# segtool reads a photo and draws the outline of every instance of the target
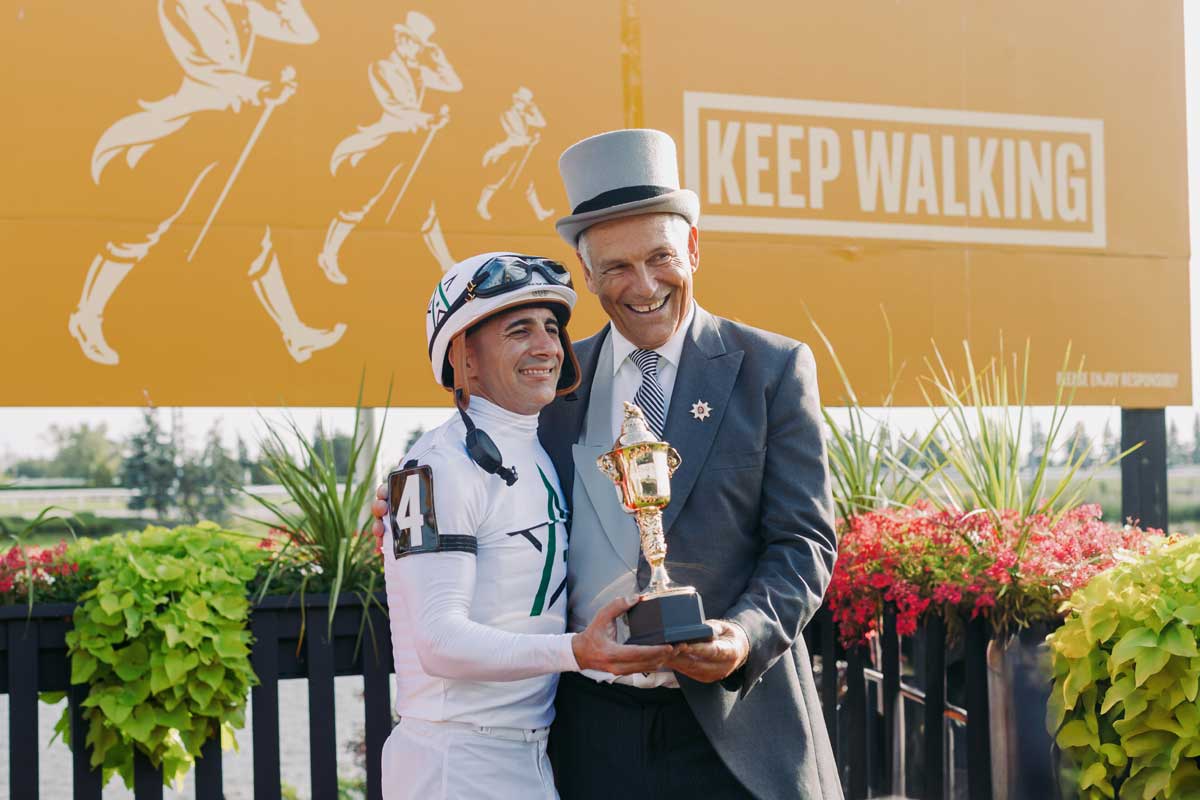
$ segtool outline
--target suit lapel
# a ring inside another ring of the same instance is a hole
[[[576,477],[584,486],[587,498],[600,521],[602,530],[623,562],[632,570],[637,567],[637,548],[629,545],[637,537],[632,532],[632,519],[624,512],[612,481],[602,473],[596,463],[596,458],[612,449],[612,396],[613,386],[611,337],[597,347],[596,371],[591,382],[591,391],[580,443],[574,445],[572,452]]]
[[[573,495],[574,473],[572,447],[578,440],[587,411],[598,358],[603,344],[607,339],[608,325],[601,332],[574,345],[581,371],[581,382],[575,391],[559,399],[542,413],[539,419],[539,437],[557,472],[564,495],[569,502]]]
[[[634,530],[632,517],[624,512],[615,485],[597,468],[596,459],[610,449],[611,445],[598,445],[576,444],[573,449],[574,461],[578,476],[586,491],[586,495],[600,523],[602,530],[620,559],[631,571],[637,569],[638,537]]]
[[[672,500],[664,512],[664,531],[669,534],[672,525],[684,506],[706,460],[721,424],[743,357],[743,351],[726,352],[715,318],[697,306],[695,317],[681,355],[664,436],[680,454],[682,463],[671,480]],[[707,420],[697,420],[691,412],[693,404],[704,400],[712,409]]]

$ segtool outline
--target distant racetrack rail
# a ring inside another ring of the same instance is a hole
[[[31,518],[48,506],[55,506],[74,513],[87,512],[106,514],[129,511],[129,502],[136,494],[135,490],[124,488],[70,488],[38,489],[8,489],[0,492],[0,516],[19,516]],[[244,487],[246,491],[276,501],[286,497],[286,491],[279,485],[251,485]],[[265,509],[248,497],[242,497],[232,509],[234,513],[256,517],[266,515]]]

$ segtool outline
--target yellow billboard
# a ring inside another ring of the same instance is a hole
[[[1076,401],[1152,407],[1190,402],[1182,4],[975,2],[802,4],[771,0],[743,9],[709,1],[564,4],[445,2],[412,7],[322,0],[167,0],[119,6],[47,0],[0,20],[9,124],[0,129],[6,176],[0,204],[4,314],[0,316],[0,353],[11,377],[0,403],[13,405],[336,405],[351,402],[360,373],[367,371],[371,404],[382,404],[388,376],[396,377],[393,404],[424,405],[445,402],[428,376],[423,315],[432,282],[449,263],[478,251],[506,249],[551,255],[578,269],[552,222],[570,211],[556,171],[557,154],[579,138],[618,126],[643,125],[669,131],[679,144],[681,177],[701,198],[702,259],[697,296],[711,311],[812,341],[806,308],[830,335],[865,401],[877,401],[888,390],[882,306],[891,322],[897,359],[909,363],[896,399],[920,404],[915,374],[933,339],[946,352],[967,338],[977,356],[1028,337],[1034,342],[1034,402],[1048,402],[1062,383],[1077,386]],[[599,328],[603,313],[588,296],[573,327],[577,338]],[[1066,342],[1088,357],[1083,374],[1057,374]]]

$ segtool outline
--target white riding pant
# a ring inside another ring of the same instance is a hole
[[[531,731],[511,728],[489,728],[454,722],[430,722],[409,717],[402,719],[393,729],[384,746],[382,756],[382,796],[387,800],[558,800],[546,747],[548,727]]]

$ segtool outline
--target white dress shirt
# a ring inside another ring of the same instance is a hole
[[[624,401],[632,402],[642,382],[642,371],[629,357],[638,347],[625,338],[615,326],[611,327],[613,362],[611,366],[613,376],[612,409],[612,437],[614,442],[619,435],[624,416]],[[695,313],[694,300],[686,317],[668,341],[654,350],[660,355],[657,374],[664,398],[664,417],[669,412],[673,389],[684,344]]]

